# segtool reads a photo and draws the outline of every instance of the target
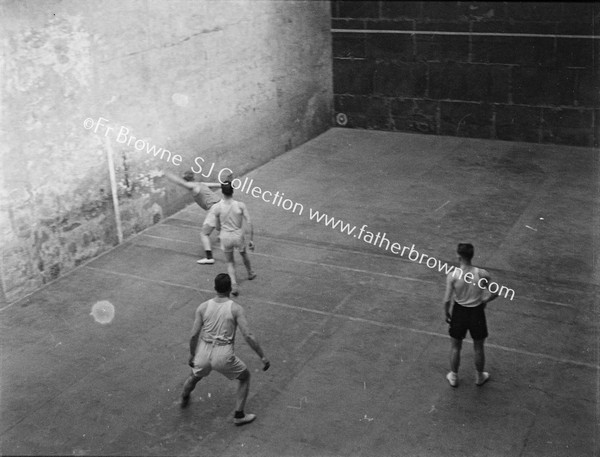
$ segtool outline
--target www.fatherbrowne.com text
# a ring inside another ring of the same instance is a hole
[[[513,300],[515,295],[514,290],[493,282],[487,283],[487,278],[482,278],[475,282],[472,273],[468,272],[463,276],[463,270],[450,265],[424,253],[419,253],[413,244],[409,247],[389,240],[386,233],[368,231],[368,225],[356,226],[309,207],[308,216],[310,220],[353,237],[368,244],[377,246],[401,257],[406,257],[410,260],[420,264],[424,263],[429,268],[448,274],[453,272],[466,282]],[[118,128],[108,125],[108,119],[100,117],[96,120],[90,118],[84,119],[83,126],[88,130],[93,130],[97,134],[102,134],[106,137],[114,135],[117,143],[135,148],[139,153],[144,151],[148,154],[177,166],[182,163],[183,157],[168,150],[155,146],[147,139],[137,138],[131,134],[129,128],[122,126]],[[272,205],[301,216],[306,213],[304,205],[285,197],[285,193],[276,191],[266,190],[254,184],[254,179],[246,177],[244,179],[236,178],[232,180],[232,187],[238,191],[252,196]],[[212,163],[208,168],[203,157],[195,157],[191,170],[205,178],[210,178],[215,170],[216,164]],[[220,169],[216,176],[220,183],[234,170],[225,167]]]

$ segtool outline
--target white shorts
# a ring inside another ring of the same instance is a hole
[[[234,354],[234,349],[233,344],[221,345],[211,344],[201,340],[194,358],[194,366],[192,370],[195,376],[200,377],[206,377],[213,370],[217,371],[232,380],[236,378],[247,369],[245,363]]]
[[[219,229],[219,225],[216,217],[214,213],[215,212],[209,211],[205,218],[204,222],[203,223],[203,229],[205,225],[211,228],[211,231],[215,228]]]
[[[221,245],[223,252],[233,252],[237,248],[241,253],[246,251],[245,237],[243,233],[241,234],[234,232],[229,232],[221,231],[220,235]]]

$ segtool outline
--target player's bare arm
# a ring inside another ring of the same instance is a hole
[[[454,286],[454,279],[452,274],[448,274],[446,278],[446,288],[443,301],[446,321],[449,323],[451,318],[450,308],[451,304],[451,300]]]
[[[254,234],[253,227],[248,210],[245,204],[242,203],[242,210],[244,221],[245,224],[250,236],[249,247],[253,251],[255,246],[254,243],[253,238]]]
[[[258,341],[251,332],[243,308],[238,304],[234,302],[232,309],[232,313],[236,321],[237,325],[245,340],[248,344],[256,353],[260,357],[263,364],[263,370],[267,370],[270,366],[270,362],[265,356],[263,351]]]
[[[486,289],[487,293],[488,294],[484,293],[484,297],[482,299],[482,304],[486,304],[492,301],[498,297],[499,295],[497,292],[493,293],[489,290],[489,286],[491,282],[491,277],[488,272],[484,270],[484,274],[481,275],[482,284],[485,284]]]
[[[174,183],[180,186],[192,191],[196,190],[197,184],[193,182],[189,182],[170,172],[166,171],[165,170],[164,175],[164,176]]]
[[[172,173],[166,171],[163,175],[171,181],[185,188],[194,192],[195,193],[199,193],[199,185],[200,183],[192,181],[186,181]],[[216,188],[220,188],[221,183],[215,182],[205,182],[201,183],[209,187]]]
[[[203,325],[202,310],[204,309],[204,305],[202,305],[196,310],[195,317],[189,345],[190,349],[190,358],[188,364],[193,367],[193,359],[194,359],[200,333]]]

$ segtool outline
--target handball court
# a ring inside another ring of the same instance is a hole
[[[250,325],[273,365],[264,373],[259,359],[238,334],[236,349],[253,374],[246,411],[259,415],[254,423],[235,428],[232,421],[236,384],[215,373],[199,383],[186,410],[177,405],[187,373],[188,345],[195,307],[213,296],[213,277],[226,269],[221,250],[214,249],[217,262],[212,267],[195,264],[202,253],[199,234],[205,212],[194,204],[0,312],[2,329],[1,451],[2,455],[325,456],[598,456],[598,312],[600,277],[598,269],[598,151],[592,149],[335,128],[247,174],[261,189],[282,193],[305,208],[300,215],[242,193],[233,196],[247,203],[255,228],[256,251],[250,255],[258,277],[249,283],[238,255],[239,302],[246,308]],[[493,376],[485,386],[475,387],[472,345],[468,336],[463,346],[459,388],[453,389],[446,381],[450,343],[443,312],[444,273],[309,219],[309,207],[397,242],[453,265],[458,242],[474,243],[474,264],[488,269],[494,281],[514,290],[514,300],[500,297],[486,307],[490,334],[486,347],[486,369]],[[93,304],[104,299],[115,305],[115,316],[111,324],[101,325],[89,315]]]

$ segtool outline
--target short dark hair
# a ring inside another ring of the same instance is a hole
[[[190,182],[194,181],[195,177],[194,173],[190,170],[184,172],[183,177],[184,180],[188,182]]]
[[[215,278],[215,289],[218,293],[223,294],[228,294],[231,290],[231,280],[230,276],[226,273],[219,273]]]
[[[472,244],[468,243],[459,243],[457,248],[457,252],[459,256],[468,261],[471,261],[474,255],[474,248]]]
[[[223,194],[227,196],[232,196],[234,191],[234,190],[230,181],[224,181],[221,185],[221,189]]]

